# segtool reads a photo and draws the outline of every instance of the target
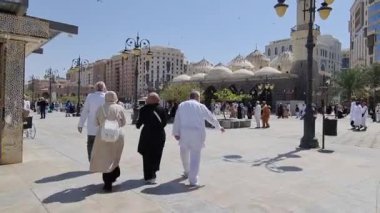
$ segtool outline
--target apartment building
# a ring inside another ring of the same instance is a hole
[[[314,60],[317,61],[320,74],[321,73],[325,73],[332,74],[337,71],[340,71],[342,61],[341,42],[337,39],[330,35],[318,35],[316,41],[316,45],[314,49]],[[292,39],[283,39],[281,40],[273,41],[269,43],[269,44],[265,46],[265,55],[272,60],[279,56],[282,52],[294,52],[294,44]]]

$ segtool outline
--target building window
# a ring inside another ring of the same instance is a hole
[[[285,51],[285,47],[283,45],[281,48],[281,52],[284,52]]]
[[[275,55],[279,54],[278,53],[278,50],[276,46],[275,48]]]
[[[267,52],[268,56],[272,55],[271,54],[271,49],[268,49]]]
[[[292,45],[289,45],[289,51],[292,51]]]

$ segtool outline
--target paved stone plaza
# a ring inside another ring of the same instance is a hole
[[[86,134],[79,134],[76,129],[78,118],[65,118],[65,114],[56,112],[48,115],[46,120],[39,120],[36,114],[37,135],[34,140],[24,139],[24,161],[20,164],[0,166],[0,212],[150,212],[323,212],[377,212],[380,192],[380,124],[369,123],[368,132],[353,132],[349,129],[348,120],[340,120],[338,124],[338,137],[326,137],[326,148],[335,151],[329,154],[321,153],[316,150],[297,150],[302,132],[303,121],[292,119],[281,120],[271,117],[271,129],[238,129],[228,130],[223,135],[214,130],[208,130],[208,139],[202,157],[200,180],[205,187],[194,190],[187,187],[187,182],[180,179],[182,171],[177,142],[170,136],[171,124],[166,127],[168,135],[160,171],[158,175],[158,184],[145,186],[142,177],[142,157],[136,152],[139,133],[133,126],[129,125],[125,128],[127,137],[121,162],[121,176],[115,184],[113,193],[103,193],[101,175],[88,173],[88,163],[86,149]],[[321,118],[317,118],[317,135],[321,135]]]

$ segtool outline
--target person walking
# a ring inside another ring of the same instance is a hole
[[[105,126],[106,121],[117,121],[118,128],[125,126],[126,120],[123,107],[117,104],[118,99],[116,93],[112,91],[110,91],[105,94],[105,103],[99,107],[96,113],[96,123],[97,127],[102,127],[97,129],[93,150],[90,162],[90,172],[99,172],[103,173],[102,178],[103,176],[104,185],[103,189],[108,192],[112,191],[112,184],[120,175],[120,171],[119,164],[124,144],[124,135],[122,130],[118,129],[118,133],[115,137],[115,141],[108,141],[103,138],[102,134],[102,130]]]
[[[257,101],[256,104],[254,112],[254,116],[256,121],[256,128],[260,128],[261,127],[260,123],[261,117],[261,110],[262,112],[261,106],[259,101]]]
[[[160,96],[156,93],[150,93],[147,98],[146,105],[141,108],[139,112],[139,117],[136,126],[138,129],[143,125],[142,131],[141,132],[138,147],[138,152],[142,155],[143,159],[143,165],[144,179],[147,184],[156,184],[156,172],[159,171],[161,159],[166,138],[165,129],[164,129],[167,123],[167,118],[166,113],[164,108],[159,105],[160,101]]]
[[[361,124],[363,128],[363,131],[366,131],[367,129],[366,120],[367,122],[368,114],[368,109],[367,104],[366,102],[362,102],[362,124]]]
[[[354,130],[359,131],[361,129],[363,120],[362,117],[363,117],[362,115],[363,113],[362,106],[361,106],[359,101],[357,101],[355,106],[353,107],[352,114],[354,121]]]
[[[253,111],[253,107],[251,103],[248,103],[247,110],[247,116],[250,121],[252,118]]]
[[[173,126],[173,136],[179,141],[181,158],[184,169],[184,177],[188,178],[191,187],[200,187],[198,177],[201,153],[202,148],[205,146],[204,144],[206,136],[205,121],[206,120],[212,125],[223,133],[225,130],[220,125],[215,116],[208,110],[206,106],[200,103],[200,93],[197,91],[192,91],[190,94],[189,100],[181,103],[178,108],[177,114],[176,114]]]
[[[352,98],[352,100],[350,108],[350,124],[353,130],[354,128],[355,130],[355,119],[354,112],[357,105],[355,99],[356,98]]]
[[[375,109],[376,117],[376,122],[380,122],[380,103],[378,103]]]
[[[47,101],[46,101],[42,96],[37,104],[39,108],[41,117],[39,118],[44,119],[46,118],[46,108],[48,105]]]
[[[262,115],[263,128],[268,128],[270,127],[269,123],[270,113],[271,113],[270,108],[266,103],[264,100],[263,105],[264,105],[262,109],[263,112]]]
[[[106,87],[104,83],[105,82],[100,81],[95,84],[95,87],[96,91],[87,95],[85,102],[78,125],[78,129],[79,133],[82,133],[83,127],[86,120],[87,120],[87,144],[88,160],[90,161],[91,157],[91,153],[98,128],[96,125],[96,113],[99,107],[102,106],[105,102],[105,95]]]
[[[300,115],[300,110],[298,106],[298,103],[295,107],[295,111],[296,119],[298,119]]]

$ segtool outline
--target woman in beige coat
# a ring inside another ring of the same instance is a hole
[[[123,131],[120,131],[119,137],[116,142],[107,142],[102,140],[101,135],[101,128],[98,129],[95,139],[90,165],[90,172],[103,172],[103,177],[104,185],[103,189],[108,192],[112,191],[112,184],[120,175],[120,171],[119,164],[124,144],[124,136]],[[120,127],[125,126],[126,120],[123,107],[117,104],[117,97],[116,92],[110,91],[105,94],[105,102],[97,111],[96,118],[97,126],[102,126],[105,122],[106,119],[113,121],[116,119]],[[104,113],[102,108],[102,107],[104,108]]]

